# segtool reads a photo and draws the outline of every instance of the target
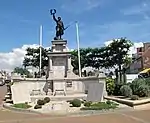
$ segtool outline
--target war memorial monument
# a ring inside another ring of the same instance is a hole
[[[62,101],[65,101],[73,99],[79,99],[91,101],[103,101],[103,96],[107,94],[105,86],[105,77],[98,76],[86,77],[80,77],[77,75],[73,73],[73,67],[71,64],[71,53],[68,47],[67,46],[67,40],[63,38],[64,33],[67,28],[65,28],[62,20],[61,17],[56,18],[56,11],[57,10],[54,9],[50,10],[52,17],[56,24],[56,34],[54,38],[51,42],[51,50],[48,54],[48,63],[47,76],[44,78],[12,78],[13,83],[10,88],[10,86],[8,86],[8,92],[6,96],[7,97],[6,101],[12,101],[14,105],[15,104],[22,103],[32,103],[36,104],[37,100],[42,99],[46,97],[49,97],[51,101],[51,108],[53,105],[53,110],[56,109],[62,109],[59,107],[62,107],[63,103]]]

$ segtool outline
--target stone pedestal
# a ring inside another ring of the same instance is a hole
[[[73,78],[77,76],[73,73],[73,68],[71,64],[71,53],[67,47],[67,40],[54,40],[56,41],[52,41],[51,52],[48,53],[49,62],[48,73],[48,78],[46,79],[51,80],[67,78]],[[64,91],[65,94],[66,90],[66,82],[59,82],[53,81],[53,92],[55,96],[56,91]]]
[[[69,73],[71,75],[72,72],[71,67],[72,69],[71,62],[71,52],[69,52],[69,51],[66,45],[67,45],[67,40],[55,40],[57,41],[52,41],[52,43],[51,52],[48,53],[49,63],[48,74],[48,78],[51,79],[60,78],[64,78],[69,77]]]

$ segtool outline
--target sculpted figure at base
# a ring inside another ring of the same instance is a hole
[[[50,12],[53,17],[53,19],[56,23],[56,34],[54,35],[56,35],[54,39],[54,40],[58,40],[62,39],[62,35],[64,34],[64,30],[65,30],[63,22],[61,19],[61,17],[58,17],[56,20],[55,13],[56,15],[56,10],[55,9],[51,9]]]

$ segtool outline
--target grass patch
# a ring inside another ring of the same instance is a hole
[[[18,104],[14,104],[13,107],[18,108],[27,109],[33,107],[25,103],[20,103]]]
[[[82,108],[80,109],[83,110],[103,110],[116,109],[117,108],[119,104],[113,103],[115,102],[108,101],[107,102],[103,102],[93,103],[89,106],[89,105]]]

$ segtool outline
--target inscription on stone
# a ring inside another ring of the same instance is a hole
[[[64,66],[65,64],[65,59],[64,58],[60,58],[58,57],[54,59],[54,66]]]

